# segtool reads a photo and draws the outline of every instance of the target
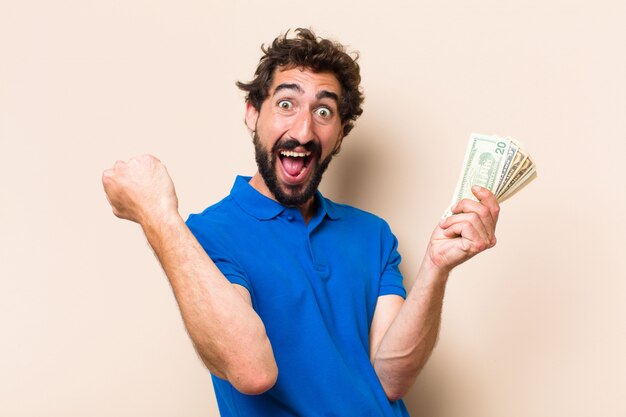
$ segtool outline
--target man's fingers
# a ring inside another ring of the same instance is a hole
[[[476,201],[469,199],[463,199],[451,208],[452,213],[456,215],[462,213],[476,213],[481,220],[488,236],[493,246],[495,243],[495,230],[498,218],[500,208],[496,198],[493,193],[487,189],[479,186],[474,186],[472,190],[474,194],[480,201]]]
[[[448,228],[443,230],[443,234],[448,238],[461,238],[462,246],[462,250],[472,255],[472,256],[492,246],[490,240],[485,238],[485,235],[475,228],[471,222],[466,221],[462,221],[453,224]]]
[[[491,242],[492,238],[484,224],[482,218],[475,212],[469,212],[467,213],[462,213],[456,214],[445,219],[440,225],[444,231],[444,235],[447,237],[455,237],[459,235],[455,231],[462,230],[467,230],[463,228],[467,224],[471,225],[472,232],[472,236],[462,236],[475,240],[479,239],[487,242]],[[452,229],[449,233],[445,233],[450,229]]]
[[[485,230],[486,235],[490,240],[493,236],[495,231],[495,222],[489,209],[489,208],[479,202],[473,200],[465,199],[459,202],[454,208],[453,212],[455,215],[448,218],[452,221],[459,221],[452,219],[461,214],[474,214],[480,223],[475,224],[477,228]],[[460,217],[463,219],[467,219],[470,221],[477,221],[472,217]]]
[[[488,208],[494,221],[494,225],[497,221],[499,216],[500,207],[496,197],[491,191],[486,188],[478,186],[472,186],[472,192],[480,202],[482,204]]]
[[[114,163],[114,167],[112,167],[116,170],[123,168],[126,164],[125,162],[121,160],[118,160]]]
[[[495,229],[499,212],[499,205],[493,193],[487,189],[480,187],[473,187],[472,192],[479,201],[469,198],[465,198],[453,205],[450,209],[452,215],[440,220],[439,225],[435,230],[431,239],[433,263],[443,265],[451,269],[496,244]]]
[[[455,223],[443,229],[442,228],[443,235],[447,238],[455,238],[461,236],[463,225],[460,223]]]

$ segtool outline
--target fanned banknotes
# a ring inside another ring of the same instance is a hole
[[[463,164],[462,170],[451,203],[443,217],[447,217],[452,214],[450,208],[460,200],[466,198],[477,200],[471,191],[471,186],[478,185],[487,188],[494,193],[499,203],[505,201],[516,193],[537,177],[535,164],[528,153],[519,142],[512,138],[504,138],[494,135],[486,135],[471,133]]]

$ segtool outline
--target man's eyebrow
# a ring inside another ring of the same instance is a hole
[[[316,98],[319,100],[325,98],[329,98],[333,100],[338,103],[339,103],[339,95],[331,91],[326,90],[322,90],[316,94]]]
[[[300,85],[295,83],[282,83],[277,86],[272,94],[275,95],[282,90],[292,90],[297,92],[303,95],[304,91]],[[318,100],[325,98],[329,98],[333,100],[338,103],[339,101],[339,95],[331,91],[326,90],[322,90],[315,95]]]
[[[275,89],[272,95],[276,95],[279,91],[284,90],[293,90],[301,94],[304,92],[300,85],[293,83],[282,83],[284,84],[279,84]]]

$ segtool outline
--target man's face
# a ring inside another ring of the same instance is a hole
[[[258,111],[248,104],[246,111],[246,122],[249,128],[254,131],[255,155],[260,174],[272,197],[286,206],[300,206],[312,198],[321,180],[323,173],[341,144],[343,129],[338,110],[338,102],[341,98],[341,88],[335,76],[330,73],[316,73],[295,68],[286,70],[277,70],[269,90],[269,94]]]

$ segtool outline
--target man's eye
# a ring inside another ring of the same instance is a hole
[[[323,118],[329,118],[332,114],[332,113],[329,108],[324,107],[320,107],[322,108],[317,109],[316,114]]]
[[[286,110],[288,110],[292,108],[293,106],[291,102],[287,100],[282,100],[278,102],[279,109],[280,108]]]

